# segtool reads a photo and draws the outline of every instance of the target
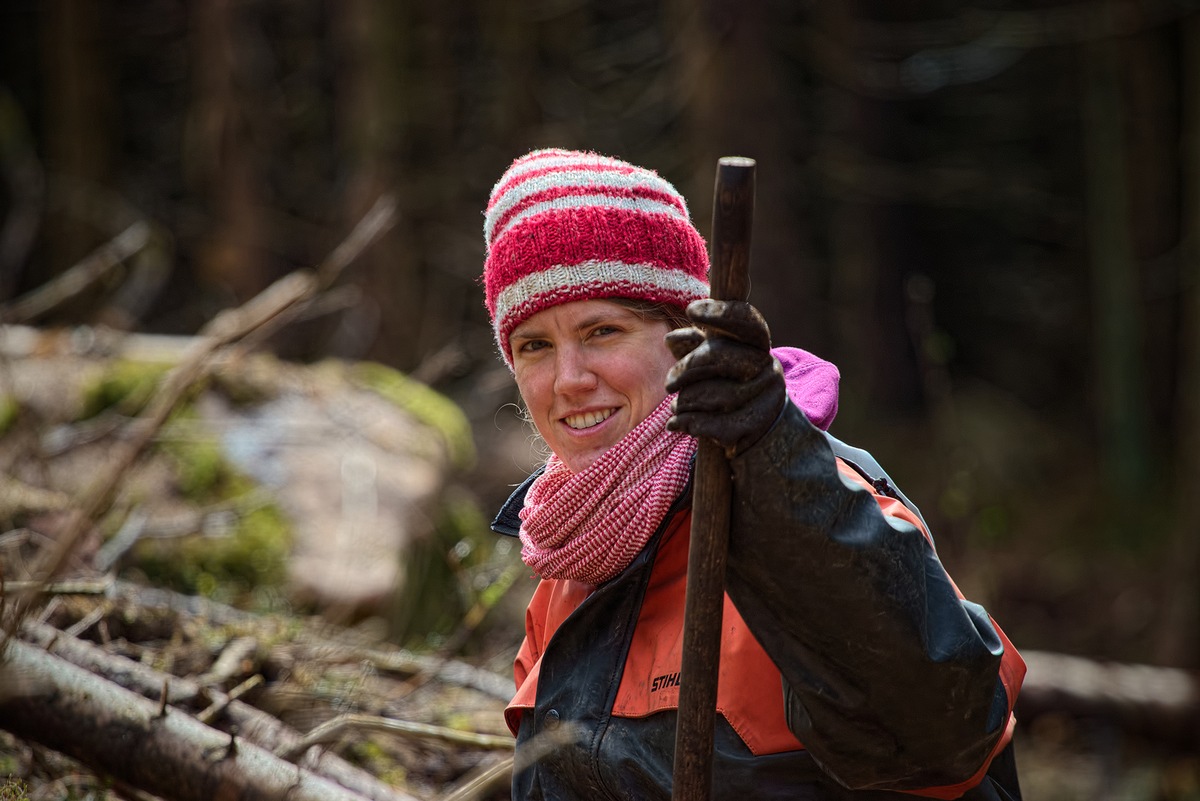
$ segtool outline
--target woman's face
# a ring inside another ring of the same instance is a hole
[[[517,384],[537,431],[570,471],[577,473],[591,465],[600,455],[641,422],[664,400],[666,375],[675,360],[663,340],[670,327],[666,321],[648,319],[636,311],[607,300],[584,300],[565,303],[539,312],[515,328],[509,338]]]

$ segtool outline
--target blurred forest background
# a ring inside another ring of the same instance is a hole
[[[1195,0],[853,0],[404,0],[5,0],[0,10],[0,298],[8,324],[192,336],[221,310],[243,303],[292,270],[317,265],[382,195],[396,199],[397,220],[300,319],[258,345],[290,362],[332,358],[388,364],[457,401],[471,423],[480,457],[466,485],[487,514],[531,465],[527,435],[510,408],[517,395],[495,353],[481,296],[482,212],[491,186],[514,157],[542,145],[592,149],[654,168],[684,191],[701,232],[708,231],[715,159],[726,154],[759,160],[751,298],[769,320],[777,343],[800,345],[839,364],[844,382],[836,435],[872,450],[929,518],[944,560],[967,596],[984,603],[1019,647],[1196,671],[1200,666],[1200,161],[1200,3]],[[135,225],[145,239],[100,278],[54,304],[21,302]],[[1103,797],[1200,798],[1195,731],[1184,763],[1162,756],[1148,792]],[[1030,739],[1067,736],[1049,723]]]

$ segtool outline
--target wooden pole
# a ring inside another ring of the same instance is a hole
[[[701,439],[696,461],[691,534],[688,562],[680,693],[674,761],[672,801],[707,801],[711,794],[713,745],[722,620],[726,558],[732,492],[728,458],[719,444]],[[710,293],[715,300],[745,300],[749,293],[749,260],[753,211],[755,161],[747,158],[729,157],[719,159],[715,183],[711,244]]]

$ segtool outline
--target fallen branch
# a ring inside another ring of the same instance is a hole
[[[267,713],[218,691],[208,688],[193,680],[171,676],[124,657],[113,655],[90,643],[70,637],[49,625],[28,623],[22,628],[22,635],[28,642],[43,647],[60,659],[142,697],[157,708],[166,682],[166,702],[177,707],[191,705],[217,707],[231,727],[236,727],[240,737],[270,752],[301,741],[301,735]],[[332,753],[312,751],[297,764],[301,767],[350,789],[370,801],[417,801],[414,797],[388,785]],[[27,684],[32,678],[27,674],[22,674]]]
[[[366,662],[377,670],[422,677],[475,690],[502,701],[509,701],[514,693],[513,679],[463,662],[442,657],[421,655],[403,650],[384,650],[346,647],[328,644],[323,646],[278,646],[279,652],[291,650],[290,659],[295,660],[299,655],[307,654],[307,658],[318,658],[321,653],[335,661],[346,662]]]
[[[0,320],[13,323],[23,323],[40,316],[82,293],[105,277],[111,271],[149,244],[151,237],[150,225],[140,221],[130,226],[111,240],[98,248],[74,266],[64,272],[51,281],[19,298],[0,310]]]
[[[69,755],[102,774],[111,775],[142,790],[175,801],[210,801],[216,798],[286,799],[290,801],[364,801],[364,797],[298,766],[281,760],[254,744],[206,726],[190,716],[170,709],[160,716],[158,705],[25,642],[9,639],[0,677],[11,673],[34,678],[26,684],[29,691],[0,699],[0,725],[15,735]]]
[[[438,801],[475,801],[502,790],[511,784],[513,773],[521,771],[560,748],[577,741],[584,731],[579,724],[570,723],[551,729],[543,730],[524,745],[520,754],[508,756],[495,763],[482,766],[459,782],[440,797]]]
[[[237,700],[250,691],[262,685],[265,681],[261,674],[255,674],[230,690],[227,697],[220,701],[215,701],[207,708],[196,715],[197,719],[202,723],[209,724],[228,709],[232,702]]]
[[[257,639],[253,637],[245,636],[236,638],[228,643],[209,670],[195,679],[200,684],[204,686],[220,685],[228,680],[245,674],[244,666],[249,662],[252,667],[259,645]]]
[[[367,662],[377,670],[407,675],[428,674],[438,681],[471,689],[501,701],[509,701],[515,691],[511,675],[502,675],[461,661],[414,653],[408,650],[368,647],[350,637],[325,637],[310,627],[300,635],[302,642],[275,645],[265,661],[285,671],[301,661],[322,661],[332,663]],[[117,580],[110,592],[114,599],[136,607],[167,609],[180,616],[198,616],[218,625],[254,624],[257,615],[201,596],[187,595],[166,589]]]
[[[338,739],[345,733],[352,731],[367,731],[382,732],[479,748],[502,750],[513,750],[516,741],[510,736],[490,735],[462,731],[434,725],[369,715],[351,713],[339,716],[313,729],[299,743],[277,749],[276,755],[289,761],[299,756],[312,746],[331,742]]]
[[[43,582],[27,581],[4,581],[2,586],[5,591],[15,592],[36,591],[49,595],[104,595],[112,591],[115,585],[111,577],[95,579],[71,579],[47,584]]]

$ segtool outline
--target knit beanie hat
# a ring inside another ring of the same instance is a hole
[[[510,370],[513,364],[508,338],[515,327],[536,313],[558,304],[585,299],[628,298],[681,306],[708,296],[706,244],[691,222],[685,200],[673,186],[651,170],[590,152],[549,149],[535,151],[516,159],[492,189],[484,229],[487,252],[483,275],[486,302],[499,348]]]

